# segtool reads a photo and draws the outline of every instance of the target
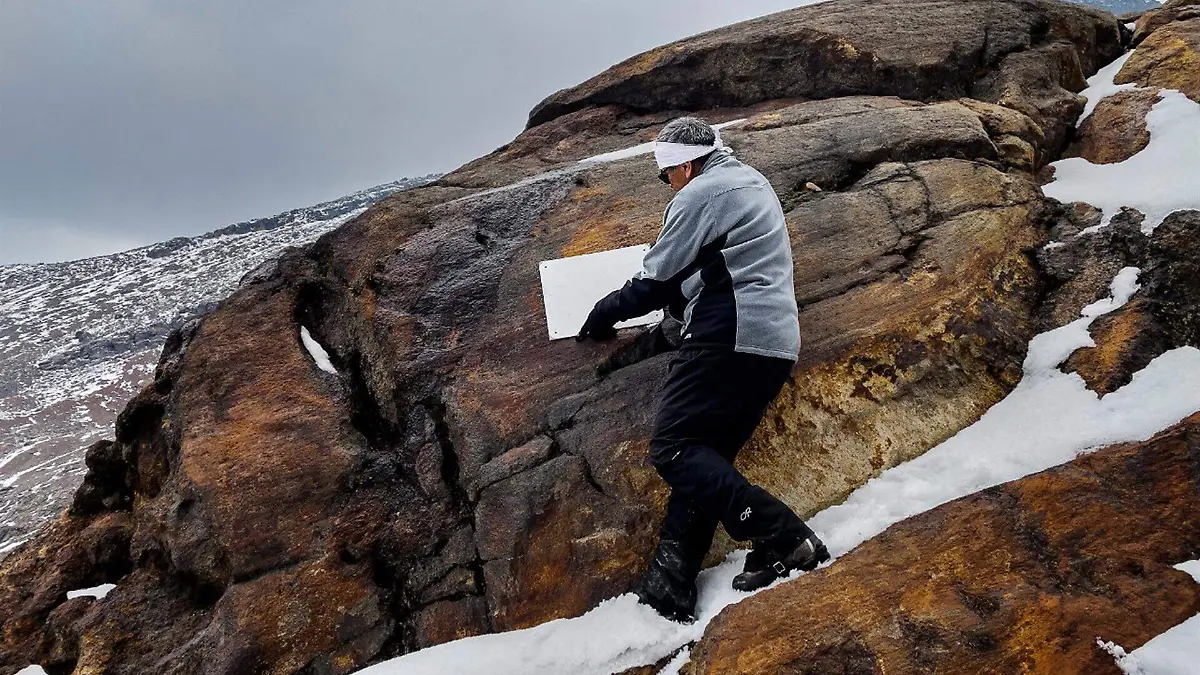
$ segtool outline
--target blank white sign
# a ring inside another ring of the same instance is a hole
[[[544,261],[539,265],[549,338],[553,340],[576,336],[596,302],[611,292],[620,288],[642,269],[643,257],[650,247],[646,244],[602,252]],[[618,323],[616,328],[622,328],[659,323],[663,318],[663,312],[659,310],[641,317]]]

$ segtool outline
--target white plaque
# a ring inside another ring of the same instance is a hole
[[[646,244],[602,252],[544,261],[539,265],[548,332],[551,340],[576,336],[596,302],[613,291],[619,289],[642,269],[643,257],[650,247]],[[663,312],[658,310],[644,316],[619,323],[615,327],[622,328],[659,323],[663,318]]]

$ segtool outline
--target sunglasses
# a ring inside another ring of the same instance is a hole
[[[659,172],[658,177],[662,182],[669,185],[670,181],[668,174],[669,170],[683,166],[684,165],[676,165],[678,166],[667,167],[663,169]]]

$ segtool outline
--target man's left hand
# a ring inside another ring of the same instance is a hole
[[[618,321],[602,308],[603,299],[591,310],[587,319],[577,335],[576,340],[581,342],[588,338],[598,341],[610,340],[616,336],[617,332],[614,326]]]

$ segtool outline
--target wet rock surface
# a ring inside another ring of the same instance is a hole
[[[695,111],[715,122],[748,118],[723,133],[735,153],[764,172],[782,199],[792,237],[803,346],[795,373],[740,459],[740,468],[805,515],[830,505],[887,467],[917,456],[971,423],[1018,382],[1027,341],[1055,309],[1104,297],[1110,277],[1090,287],[1078,272],[1053,282],[1075,293],[1054,305],[1036,251],[1054,232],[1077,227],[1080,216],[1041,197],[1032,173],[1056,157],[1083,105],[1076,92],[1086,76],[1121,52],[1116,19],[1094,10],[1042,1],[864,3],[853,0],[794,10],[652,51],[539,105],[529,128],[509,145],[428,186],[386,198],[346,225],[254,274],[214,312],[171,337],[153,383],[121,414],[114,442],[92,448],[87,479],[68,513],[0,566],[1,673],[37,661],[66,672],[343,673],[399,653],[462,637],[577,615],[631,586],[651,553],[667,490],[646,461],[650,428],[670,341],[651,332],[625,331],[614,343],[547,342],[537,262],[654,240],[669,196],[646,156],[607,163],[575,163],[586,156],[641,144],[677,113]],[[301,324],[329,353],[336,375],[318,369],[299,340]],[[105,600],[64,603],[66,590],[103,582],[118,583]],[[52,565],[53,550],[73,560],[110,562]]]

